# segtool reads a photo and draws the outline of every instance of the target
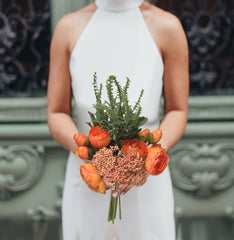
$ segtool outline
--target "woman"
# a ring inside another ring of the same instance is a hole
[[[130,101],[135,102],[141,89],[145,89],[141,104],[143,108],[142,115],[148,118],[147,128],[154,130],[160,127],[163,133],[161,141],[162,146],[168,150],[180,139],[185,129],[187,119],[188,97],[188,48],[186,38],[182,26],[176,17],[142,0],[98,0],[78,11],[67,15],[60,20],[55,30],[51,44],[49,81],[48,88],[48,123],[52,135],[57,142],[70,151],[67,167],[63,199],[63,206],[62,215],[64,240],[87,240],[95,239],[99,240],[108,239],[171,240],[175,239],[173,197],[170,175],[168,167],[161,176],[149,177],[143,187],[133,188],[129,185],[122,185],[113,193],[115,197],[123,193],[122,200],[122,221],[116,221],[114,225],[107,223],[107,218],[109,199],[109,194],[103,195],[92,192],[79,177],[79,166],[84,162],[74,155],[77,147],[72,138],[77,131],[88,135],[89,127],[85,122],[89,121],[88,111],[92,110],[92,106],[95,102],[92,84],[94,72],[97,72],[97,83],[104,82],[111,75],[115,75],[123,86],[128,76],[131,81],[129,92]],[[163,85],[165,105],[165,113],[163,121],[159,123],[160,98]],[[72,92],[75,100],[75,119],[71,115],[71,100]],[[106,183],[107,190],[111,185]]]

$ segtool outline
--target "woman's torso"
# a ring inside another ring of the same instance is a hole
[[[75,109],[76,117],[76,123],[79,131],[87,134],[89,127],[86,123],[89,119],[88,111],[93,111],[92,105],[96,102],[92,84],[94,71],[97,73],[97,79],[98,83],[104,83],[109,75],[115,75],[120,83],[124,86],[127,76],[131,81],[129,91],[129,95],[130,103],[134,104],[137,100],[141,89],[145,89],[141,103],[142,109],[142,115],[148,117],[148,122],[147,127],[153,130],[159,126],[159,118],[160,100],[162,88],[163,66],[163,62],[158,48],[148,29],[141,11],[138,7],[131,8],[123,11],[110,11],[100,6],[94,12],[86,26],[76,42],[71,54],[69,67],[71,75],[73,93],[76,105]],[[107,98],[104,87],[103,92],[103,98]]]

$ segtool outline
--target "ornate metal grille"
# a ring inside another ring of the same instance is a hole
[[[28,96],[30,94],[35,94],[45,90],[47,86],[49,50],[50,35],[50,24],[49,1],[45,0],[35,1],[37,0],[1,0],[0,3],[0,96],[16,96],[26,92]]]
[[[234,94],[234,0],[158,0],[153,0],[152,3],[177,15],[181,21],[186,33],[190,49],[190,87],[191,85],[190,95],[196,95],[207,94],[211,95],[218,94]]]

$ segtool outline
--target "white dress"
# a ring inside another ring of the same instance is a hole
[[[144,0],[96,0],[97,9],[74,47],[70,60],[70,69],[73,93],[76,105],[75,109],[76,115],[75,121],[80,132],[88,135],[90,127],[85,123],[90,120],[88,111],[95,112],[91,105],[95,103],[95,97],[92,84],[94,71],[96,71],[98,83],[105,82],[109,75],[115,75],[123,86],[126,81],[126,77],[130,77],[129,99],[133,104],[137,99],[141,89],[145,89],[141,104],[143,109],[142,115],[148,118],[147,128],[154,130],[159,127],[159,118],[160,100],[162,88],[163,63],[157,47],[148,30],[139,7]],[[104,195],[92,192],[83,181],[79,174],[80,165],[85,163],[72,153],[70,153],[67,165],[66,175],[63,198],[62,217],[64,240],[165,240],[175,240],[174,215],[174,202],[170,175],[168,167],[160,176],[149,176],[144,186],[132,189],[126,194],[121,196],[122,220],[116,219],[115,224],[108,223],[107,219],[110,193],[109,191]]]

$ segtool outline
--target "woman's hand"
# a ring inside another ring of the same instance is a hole
[[[117,197],[121,194],[124,194],[128,192],[133,186],[132,184],[123,184],[119,185],[117,189],[113,192],[112,197],[116,198]]]
[[[114,184],[109,182],[104,179],[105,184],[106,186],[106,190],[110,190],[108,189],[114,190],[115,188]]]

